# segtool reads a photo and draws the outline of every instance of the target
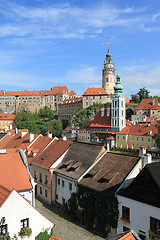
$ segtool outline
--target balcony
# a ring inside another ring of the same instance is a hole
[[[130,224],[130,220],[125,218],[120,218],[121,221],[125,224]]]

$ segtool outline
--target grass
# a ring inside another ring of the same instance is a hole
[[[110,150],[111,153],[114,153],[128,156],[133,156],[138,157],[138,154],[133,152],[129,152],[114,150]]]

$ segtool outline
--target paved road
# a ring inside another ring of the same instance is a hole
[[[42,203],[36,199],[36,208],[38,211],[52,222],[55,224],[54,230],[53,232],[54,236],[60,238],[64,240],[104,240],[104,239],[100,237],[89,232],[85,229],[72,223],[73,222],[68,221],[62,217],[63,215],[62,211],[56,207],[44,206],[43,203]]]

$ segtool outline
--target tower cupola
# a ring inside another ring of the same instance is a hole
[[[123,93],[123,87],[120,81],[120,74],[117,74],[116,80],[117,80],[115,85],[114,88],[114,92],[113,96],[124,96]]]

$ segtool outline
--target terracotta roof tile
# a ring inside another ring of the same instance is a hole
[[[36,141],[29,146],[29,148],[27,148],[27,151],[31,151],[35,152],[35,151],[35,150],[39,150],[40,151],[36,151],[36,152],[37,154],[35,157],[40,153],[42,152],[42,150],[54,139],[47,137],[43,136],[39,136]],[[27,156],[28,163],[29,165],[34,158],[32,154],[32,153],[27,154],[26,152]]]
[[[90,126],[91,127],[111,127],[111,110],[109,107],[107,111],[107,108],[104,108],[104,116],[102,113],[103,109],[102,111],[102,108],[101,108],[93,120]],[[108,116],[107,114],[108,112]]]
[[[0,113],[0,120],[4,119],[9,120],[14,120],[15,119],[15,115],[11,113]]]
[[[158,103],[158,99],[156,98],[152,98],[154,99],[142,99],[142,100],[138,106],[136,110],[147,109],[160,109],[160,107]]]
[[[56,95],[63,94],[68,94],[69,92],[68,88],[65,86],[56,86],[52,88],[52,94]]]
[[[61,105],[63,105],[68,104],[66,105],[71,104],[75,104],[81,102],[82,104],[82,99],[84,98],[81,97],[79,98],[66,99],[62,102],[58,104]]]
[[[88,88],[82,95],[82,96],[93,95],[108,95],[104,89],[102,88]]]
[[[122,240],[136,240],[137,238],[131,233],[133,232],[129,232],[127,233],[121,237],[117,239]]]
[[[31,184],[29,175],[26,167],[23,162],[23,161],[19,152],[16,152],[16,149],[8,149],[7,148],[6,153],[0,154],[0,167],[1,171],[0,178],[0,184],[9,190],[12,190],[13,188],[17,191],[24,190],[32,189],[32,185]]]
[[[8,141],[12,141],[10,140],[15,136],[6,134],[1,140],[0,138],[0,149],[4,148],[4,146],[8,143],[10,142]]]
[[[48,239],[50,240],[62,240],[62,239],[54,237],[55,236],[53,236]]]
[[[69,148],[72,143],[71,141],[68,141],[54,140],[45,150],[34,159],[33,160],[31,163],[32,164],[43,167],[44,168],[49,169],[54,162]]]
[[[0,206],[1,206],[8,196],[10,192],[9,190],[0,185]]]
[[[11,140],[8,144],[5,145],[7,146],[3,146],[7,149],[12,148],[20,148],[24,150],[31,144],[29,141],[29,133],[25,132],[27,133],[22,137],[21,136],[21,132],[18,132]],[[34,134],[34,140],[39,136],[36,134]]]
[[[128,125],[119,132],[118,134],[124,134],[139,135],[148,135],[153,136],[153,135],[158,133],[157,123],[153,123],[153,122],[150,124],[142,124],[132,125]],[[149,131],[151,131],[150,135],[149,132]]]

